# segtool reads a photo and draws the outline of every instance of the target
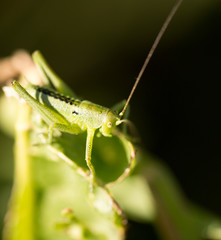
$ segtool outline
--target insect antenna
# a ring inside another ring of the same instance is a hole
[[[148,54],[140,71],[138,75],[131,91],[125,104],[123,109],[120,113],[119,115],[121,118],[124,114],[132,97],[137,86],[140,81],[141,77],[142,77],[145,70],[153,54],[161,39],[164,33],[173,17],[180,5],[182,1],[183,0],[178,0],[173,7],[168,15],[159,32],[157,36],[154,41],[154,42]]]

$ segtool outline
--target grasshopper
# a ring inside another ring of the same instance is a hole
[[[104,136],[111,137],[115,127],[126,121],[123,117],[125,116],[125,113],[132,96],[159,42],[171,20],[182,1],[183,0],[178,0],[172,9],[160,30],[151,48],[139,73],[127,100],[121,103],[116,105],[117,107],[110,109],[85,100],[81,101],[76,98],[76,97],[66,84],[57,76],[49,66],[39,51],[33,52],[33,59],[42,74],[43,79],[45,83],[44,87],[29,84],[27,88],[23,88],[16,80],[12,81],[12,87],[19,95],[22,98],[36,111],[40,114],[43,120],[49,125],[48,138],[49,144],[52,140],[52,133],[54,128],[62,132],[67,132],[71,134],[79,134],[87,130],[85,158],[88,167],[90,171],[91,185],[92,190],[95,183],[95,170],[91,161],[92,149],[95,132],[97,129]]]

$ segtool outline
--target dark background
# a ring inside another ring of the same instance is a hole
[[[155,53],[132,99],[130,118],[136,125],[142,138],[143,147],[163,160],[170,168],[187,197],[193,202],[221,216],[221,199],[220,184],[221,180],[220,145],[220,125],[219,114],[220,110],[221,22],[221,2],[217,0],[185,0],[181,6]],[[83,98],[105,106],[110,107],[128,96],[129,92],[158,31],[175,1],[169,0],[154,0],[70,1],[66,0],[62,1],[53,0],[29,1],[25,0],[17,1],[0,0],[0,57],[8,56],[16,50],[21,48],[32,52],[37,49],[41,50],[43,54],[51,65],[64,80],[70,84],[77,94]],[[12,139],[8,138],[2,134],[0,141],[2,149],[11,149],[0,157],[0,218],[4,213],[12,182]],[[134,230],[147,227],[135,224],[130,228]],[[148,230],[152,235],[152,230],[148,226]]]

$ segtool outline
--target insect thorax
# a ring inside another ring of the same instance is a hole
[[[99,105],[93,103],[88,101],[82,101],[78,109],[78,114],[79,116],[88,128],[91,128],[96,129],[100,128],[105,120],[107,114],[109,110],[109,109]]]

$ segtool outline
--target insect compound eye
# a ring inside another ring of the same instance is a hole
[[[108,122],[107,125],[108,128],[111,128],[112,126],[112,122]]]

